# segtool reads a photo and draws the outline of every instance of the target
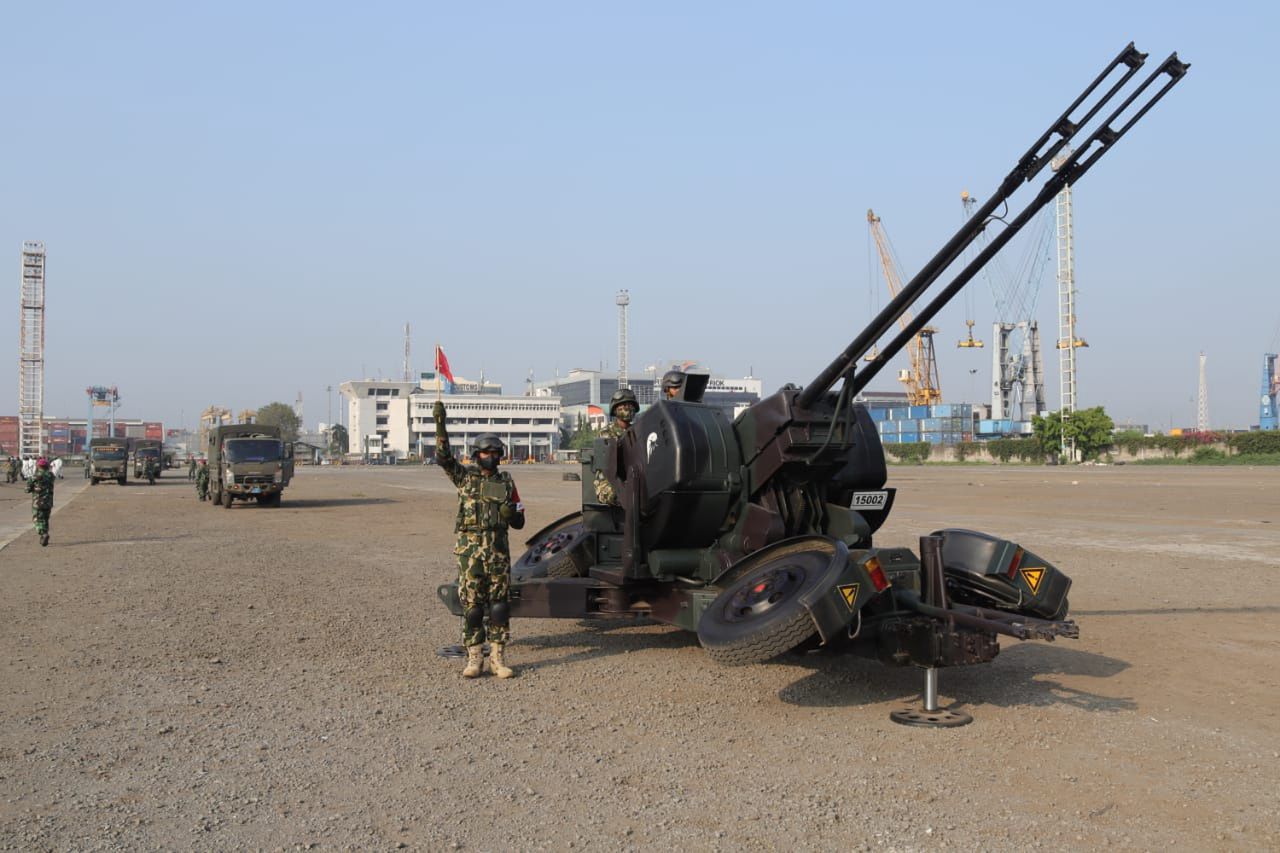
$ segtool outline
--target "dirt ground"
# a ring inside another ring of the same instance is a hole
[[[781,849],[1277,849],[1280,840],[1280,472],[1273,468],[891,468],[898,503],[877,543],[915,546],[919,535],[944,526],[966,526],[1011,537],[1068,572],[1081,638],[1052,644],[1007,642],[991,665],[941,671],[941,699],[974,715],[973,725],[951,730],[906,729],[890,722],[889,711],[918,704],[923,676],[857,659],[812,655],[732,670],[712,665],[692,635],[658,624],[517,620],[510,656],[518,678],[462,680],[459,661],[436,656],[437,648],[459,642],[459,623],[435,600],[435,585],[451,578],[453,491],[437,468],[302,469],[280,509],[199,504],[184,474],[170,472],[157,486],[87,487],[57,512],[47,550],[28,532],[0,551],[0,848],[25,850],[174,849],[762,850]],[[562,481],[559,467],[514,468],[533,530],[572,509],[579,484]]]

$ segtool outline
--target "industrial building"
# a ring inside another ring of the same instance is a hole
[[[38,452],[33,449],[29,455],[69,456],[83,454],[86,443],[86,429],[87,419],[47,418],[43,418],[40,428],[41,440]],[[116,418],[112,437],[165,440],[163,422]],[[15,415],[0,416],[0,449],[5,454],[19,455],[20,429],[20,417]],[[96,418],[93,422],[93,437],[104,438],[109,436],[111,421]]]
[[[412,453],[424,458],[434,458],[435,430],[432,409],[438,395],[434,374],[423,374],[419,381],[367,380],[343,382],[339,390],[347,402],[349,450],[372,461],[388,461],[405,458]],[[465,457],[479,434],[495,432],[507,446],[508,461],[551,460],[559,446],[561,398],[554,396],[503,396],[499,384],[472,382],[455,376],[454,393],[440,395],[447,408],[447,428],[455,453]],[[459,389],[472,389],[468,394]]]

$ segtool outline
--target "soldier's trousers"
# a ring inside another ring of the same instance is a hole
[[[33,507],[33,519],[37,534],[44,535],[49,532],[49,521],[52,508]]]
[[[499,604],[504,605],[497,620],[491,618],[488,628],[487,637],[490,642],[504,644],[509,642],[509,626],[505,611],[508,603],[510,590],[509,559],[506,555],[490,554],[463,554],[459,557],[459,598],[464,612],[463,623],[463,643],[467,646],[483,643],[486,638],[485,625],[477,618],[467,618],[466,612],[489,605],[492,617],[493,606]]]

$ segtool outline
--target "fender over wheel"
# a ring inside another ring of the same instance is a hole
[[[544,577],[585,577],[591,565],[587,545],[590,534],[585,529],[581,511],[564,517],[541,530],[527,541],[528,548],[512,566],[512,577],[516,580]]]
[[[723,590],[701,615],[697,630],[699,641],[713,660],[724,665],[744,665],[766,661],[802,645],[818,631],[803,599],[829,578],[833,561],[847,561],[847,553],[839,543],[826,537],[806,536],[780,542],[745,557],[742,561],[735,581]]]

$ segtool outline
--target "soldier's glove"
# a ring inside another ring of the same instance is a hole
[[[505,523],[510,524],[516,516],[516,510],[514,505],[510,503],[503,503],[500,508],[499,511],[500,516]]]
[[[446,414],[444,404],[440,401],[436,401],[433,407],[432,411],[436,429],[435,431],[438,438],[447,438],[447,431],[445,423],[445,416]]]

